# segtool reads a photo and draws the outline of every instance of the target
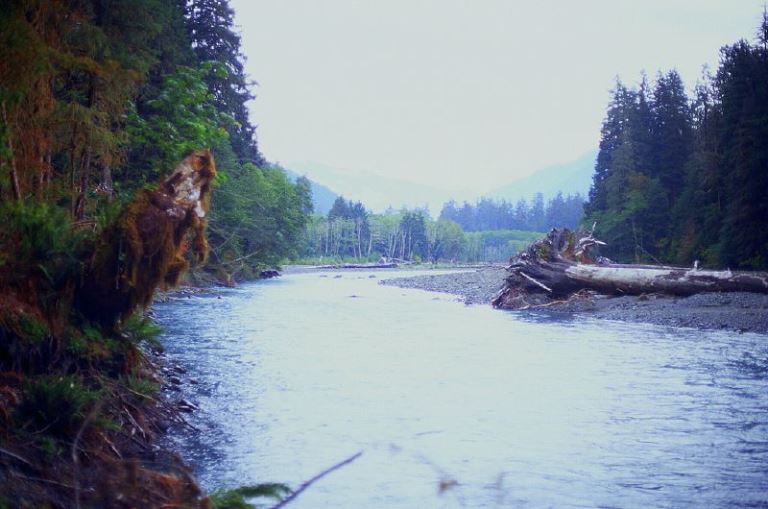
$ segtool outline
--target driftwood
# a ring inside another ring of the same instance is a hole
[[[615,264],[594,255],[595,247],[605,245],[590,234],[579,235],[567,229],[553,229],[548,235],[532,244],[511,261],[505,283],[492,302],[495,307],[513,309],[547,304],[555,300],[566,298],[582,290],[587,289],[610,295],[660,293],[684,296],[704,292],[728,292],[741,291],[761,293],[768,293],[768,274],[744,272],[701,270],[696,265],[692,268],[664,266]]]
[[[325,270],[326,269],[375,269],[394,268],[398,267],[398,263],[365,263],[361,264],[342,264],[330,265],[316,266],[312,268]]]

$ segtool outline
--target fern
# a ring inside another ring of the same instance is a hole
[[[285,496],[289,495],[293,492],[288,486],[278,483],[264,483],[256,485],[246,486],[230,490],[222,489],[218,489],[209,495],[215,509],[256,509],[258,506],[249,502],[248,499],[259,498],[267,498],[279,501],[283,500]]]

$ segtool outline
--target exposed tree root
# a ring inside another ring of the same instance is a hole
[[[553,229],[547,236],[531,244],[527,249],[511,260],[505,284],[492,301],[494,307],[510,309],[528,309],[544,307],[566,302],[585,289],[608,295],[665,293],[675,295],[689,295],[702,292],[726,292],[739,291],[768,293],[768,275],[761,273],[701,270],[696,265],[692,268],[644,265],[615,264],[593,255],[595,248],[603,243],[593,237],[591,233],[579,235],[567,229]]]

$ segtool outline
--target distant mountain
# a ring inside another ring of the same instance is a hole
[[[448,200],[452,193],[443,189],[371,173],[356,172],[332,167],[318,163],[305,162],[287,164],[295,171],[305,174],[309,179],[327,186],[348,199],[355,201],[361,201],[368,209],[378,213],[385,211],[388,207],[398,209],[404,206],[410,208],[428,206],[432,214],[438,214],[444,202]]]
[[[433,215],[439,214],[444,203],[451,199],[472,200],[470,196],[457,197],[455,192],[440,188],[376,174],[346,170],[312,162],[287,163],[286,173],[294,180],[301,175],[307,176],[312,184],[313,200],[316,213],[327,214],[337,196],[342,195],[349,200],[360,201],[370,210],[379,214],[390,207],[397,209],[404,207],[410,208],[427,206]],[[579,193],[586,198],[591,184],[597,150],[592,150],[572,162],[546,167],[506,185],[487,192],[481,196],[515,202],[522,197],[529,201],[535,193],[541,192],[547,200],[560,191],[565,195]]]
[[[313,202],[314,212],[318,214],[325,215],[329,212],[334,202],[338,195],[329,188],[310,179]],[[297,178],[303,175],[292,170],[291,169],[283,168],[289,178],[295,182]]]
[[[516,180],[506,185],[490,191],[483,196],[515,202],[522,198],[530,201],[534,194],[541,192],[546,200],[555,196],[559,191],[565,195],[579,193],[586,198],[590,187],[598,150],[592,150],[572,162],[550,166],[539,170],[528,176]]]

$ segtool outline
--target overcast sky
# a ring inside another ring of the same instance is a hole
[[[259,145],[266,158],[286,164],[312,162],[358,172],[369,172],[476,193],[496,187],[551,164],[569,161],[597,146],[602,117],[616,76],[633,85],[643,69],[652,77],[660,69],[677,68],[690,88],[701,73],[702,63],[717,67],[719,47],[745,37],[753,41],[764,0],[581,0],[577,1],[447,0],[232,0],[243,40],[249,76],[258,82],[257,99],[251,103],[251,117],[258,126]]]

